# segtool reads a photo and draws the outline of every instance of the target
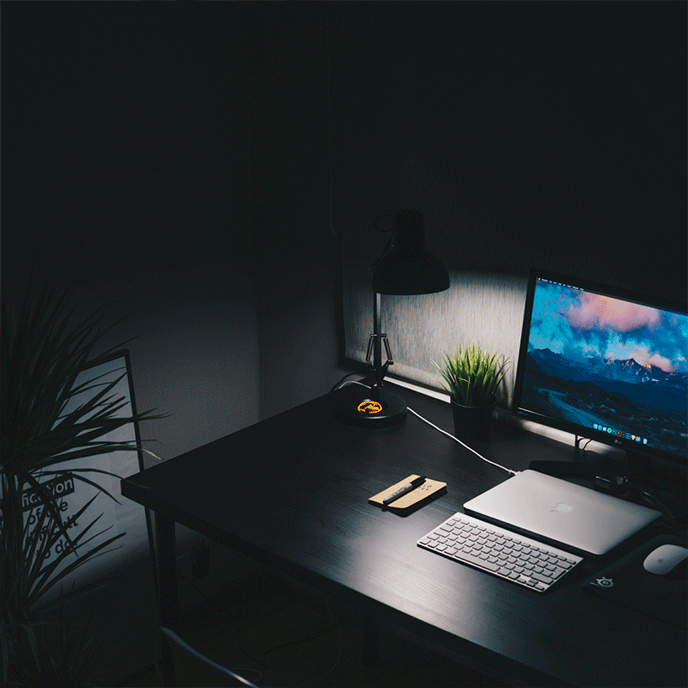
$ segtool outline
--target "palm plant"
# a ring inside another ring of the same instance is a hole
[[[12,631],[15,636],[12,646],[13,654],[13,683],[34,688],[69,688],[86,685],[96,677],[97,658],[102,654],[101,640],[104,627],[94,632],[94,610],[82,621],[72,618],[72,589],[69,595],[60,594],[57,623],[49,623],[38,621],[29,616],[14,624]]]
[[[0,481],[0,647],[2,663],[2,679],[6,683],[12,679],[11,668],[19,668],[19,659],[36,658],[41,644],[31,619],[45,593],[86,562],[108,550],[124,533],[94,543],[107,529],[98,530],[98,515],[75,535],[70,534],[70,528],[89,508],[99,493],[116,498],[95,480],[97,473],[110,474],[106,471],[79,464],[90,457],[118,451],[139,449],[135,442],[108,441],[109,434],[126,424],[158,417],[149,412],[122,417],[121,412],[127,401],[115,392],[118,383],[127,373],[126,369],[117,380],[78,381],[79,374],[87,367],[97,363],[125,342],[97,356],[93,353],[109,329],[104,324],[104,308],[78,320],[69,289],[59,293],[56,283],[46,287],[35,297],[30,281],[16,316],[3,297],[1,317],[1,353],[2,373],[0,399],[2,414]],[[65,475],[96,488],[98,492],[78,512],[63,522],[59,506],[49,489],[49,481]],[[22,497],[27,489],[36,495],[36,508],[25,512]],[[61,537],[67,545],[60,552],[51,554],[51,549]],[[78,465],[66,468],[65,464],[76,460]]]
[[[481,407],[486,406],[493,402],[497,390],[506,373],[508,362],[501,354],[484,350],[475,345],[459,346],[452,352],[444,352],[443,357],[443,367],[432,361],[443,378],[445,388],[450,394],[453,400],[460,405],[470,407]]]

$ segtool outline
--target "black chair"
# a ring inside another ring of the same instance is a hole
[[[231,687],[246,686],[257,688],[255,684],[232,671],[209,659],[190,646],[175,633],[164,627],[160,627],[163,642],[167,643],[171,654],[176,686],[193,687]]]

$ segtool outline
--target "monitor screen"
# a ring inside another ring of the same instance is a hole
[[[687,415],[688,409],[688,317],[683,306],[660,304],[657,300],[542,271],[532,271],[529,280],[514,399],[514,412],[530,419],[633,452],[668,459],[685,467],[688,463]]]

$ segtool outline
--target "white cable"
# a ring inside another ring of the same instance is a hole
[[[351,380],[353,381],[348,381],[341,384],[337,389],[341,389],[346,386],[354,384],[361,386],[369,390],[371,389],[371,387],[357,380]]]
[[[514,471],[488,459],[453,435],[437,426],[423,417],[410,407],[407,407],[408,410],[421,420],[439,432],[445,435],[459,444],[482,460],[508,473],[512,476],[517,475],[521,471]],[[357,384],[366,388],[369,389],[371,388],[359,381],[349,381],[340,385],[338,389],[351,384]]]
[[[414,410],[408,406],[408,411],[410,411],[420,419],[441,433],[460,444],[460,445],[474,454],[479,458],[488,463],[507,472],[508,473],[513,476],[518,474],[520,472],[509,469],[486,458],[469,446],[453,435],[440,428],[420,415]]]

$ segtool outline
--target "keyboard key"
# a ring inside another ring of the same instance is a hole
[[[552,583],[554,579],[537,572],[530,573],[530,577],[536,580],[549,585],[550,584]]]
[[[459,558],[457,554],[458,560],[463,562],[472,564],[486,570],[493,572],[497,571],[499,567],[485,560],[470,554],[462,553]]]
[[[477,518],[458,512],[416,542],[419,546],[458,562],[467,564],[542,593],[577,565],[582,558],[486,523]]]

